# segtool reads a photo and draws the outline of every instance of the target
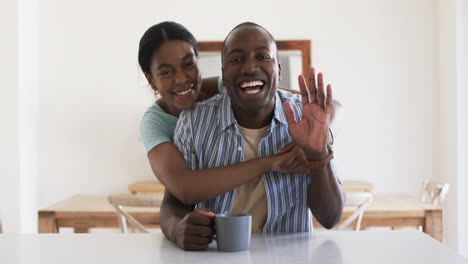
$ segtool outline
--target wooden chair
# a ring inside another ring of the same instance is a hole
[[[356,210],[347,218],[338,225],[335,229],[338,230],[343,230],[349,228],[350,224],[354,221],[356,221],[354,228],[355,231],[359,231],[361,226],[361,222],[366,208],[372,203],[373,197],[370,192],[350,192],[346,194],[346,199],[345,206],[357,206]]]
[[[420,201],[424,203],[429,203],[435,206],[441,206],[449,190],[449,184],[432,181],[425,179],[423,182],[420,194]],[[392,227],[392,230],[400,230],[408,227]],[[420,226],[416,228],[422,232],[424,227]]]
[[[149,231],[139,222],[133,217],[124,210],[124,206],[139,207],[160,207],[162,200],[162,195],[144,195],[122,194],[112,194],[108,196],[108,200],[115,208],[117,212],[117,215],[122,233],[128,233],[128,229],[127,222],[131,224],[139,231],[145,233],[149,233]]]
[[[432,181],[425,179],[423,183],[421,190],[420,198],[421,202],[430,203],[435,206],[441,206],[449,190],[449,184]]]

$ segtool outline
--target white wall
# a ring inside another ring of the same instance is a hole
[[[440,0],[438,3],[438,39],[438,63],[439,67],[437,70],[438,82],[440,88],[438,94],[440,101],[439,109],[440,113],[440,137],[439,141],[440,147],[440,157],[437,161],[440,165],[440,176],[442,181],[450,183],[451,187],[444,204],[444,233],[447,244],[456,247],[458,236],[458,231],[457,226],[462,223],[457,222],[459,211],[457,198],[458,194],[457,147],[457,119],[456,78],[456,0]]]
[[[143,1],[138,4],[112,1],[63,1],[45,0],[39,2],[38,22],[39,44],[38,153],[39,205],[43,206],[74,193],[105,193],[123,190],[130,181],[152,178],[141,144],[138,140],[138,122],[141,115],[151,101],[151,94],[139,74],[136,57],[139,38],[147,27],[154,23],[169,19],[184,23],[201,40],[223,39],[232,26],[245,20],[251,20],[266,26],[277,39],[305,38],[313,40],[313,64],[325,74],[325,79],[334,85],[336,95],[346,107],[343,133],[337,141],[337,159],[343,179],[367,179],[375,184],[376,191],[383,192],[401,191],[416,192],[422,179],[426,177],[436,177],[427,162],[435,151],[433,128],[433,99],[437,86],[433,83],[434,62],[434,7],[425,0],[376,1],[372,0],[291,2],[290,15],[282,8],[249,1],[249,10],[240,2],[226,12],[218,1],[206,1],[206,5],[214,8],[208,15],[199,6],[198,2],[186,2],[184,7],[163,5],[155,1]]]
[[[326,1],[292,2],[289,15],[284,8],[249,1],[249,11],[240,1],[227,12],[215,1],[205,1],[204,5],[215,8],[208,15],[194,2],[187,2],[184,7],[161,5],[154,1],[143,1],[138,4],[127,4],[110,1],[49,1],[39,2],[39,152],[40,204],[45,204],[77,192],[99,193],[124,189],[129,181],[152,178],[148,169],[141,144],[138,140],[138,120],[151,99],[151,94],[139,75],[136,58],[138,39],[148,26],[167,19],[178,21],[188,26],[200,40],[222,39],[233,26],[245,20],[251,20],[266,26],[277,39],[306,38],[313,40],[313,64],[325,74],[325,79],[334,85],[336,96],[347,106],[343,133],[337,141],[337,157],[343,179],[367,179],[375,183],[376,191],[399,191],[416,192],[423,177],[435,176],[427,161],[432,159],[435,138],[433,134],[433,98],[437,87],[433,81],[434,65],[434,7],[425,0],[403,1]]]
[[[15,0],[2,0],[0,3],[0,32],[1,36],[0,63],[0,118],[1,122],[0,137],[0,184],[1,188],[0,195],[0,218],[5,232],[18,232],[20,227],[19,222],[20,218],[19,193],[19,183],[18,136],[17,121],[18,113],[17,94],[18,84],[17,79],[18,73],[17,22],[18,14]]]
[[[214,0],[181,2],[174,5],[150,0],[132,2],[104,0],[100,1],[39,0],[37,15],[38,40],[37,134],[37,207],[42,207],[76,193],[106,193],[125,190],[128,183],[139,180],[153,179],[142,145],[138,138],[138,125],[141,115],[153,100],[151,92],[139,71],[136,57],[139,39],[148,26],[166,20],[174,20],[186,25],[199,40],[222,40],[233,26],[244,21],[256,22],[268,28],[277,39],[312,39],[312,63],[320,71],[324,72],[325,80],[333,85],[335,96],[346,106],[342,132],[336,141],[336,159],[343,179],[364,179],[374,183],[376,192],[417,192],[423,178],[439,178],[445,171],[447,163],[440,165],[440,151],[444,150],[444,134],[452,132],[440,130],[441,121],[452,114],[452,108],[445,109],[446,103],[439,85],[443,80],[439,78],[439,48],[439,24],[441,20],[438,1],[417,0],[289,1],[286,7],[283,1],[254,1],[240,0],[226,10],[226,4]]]
[[[468,221],[468,192],[466,192],[466,186],[468,186],[468,162],[468,140],[465,135],[468,135],[468,0],[458,0],[456,6],[457,28],[456,26],[457,42],[457,109],[458,137],[458,182],[457,186],[458,218],[458,242],[459,252],[468,258],[468,228],[466,224]]]

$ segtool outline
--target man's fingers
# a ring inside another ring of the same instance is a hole
[[[295,144],[294,142],[290,142],[278,151],[277,155],[280,155],[286,153],[290,151],[294,148]]]
[[[212,212],[211,212],[209,208],[197,208],[193,211],[196,213],[200,215],[206,216],[212,218],[210,217],[214,217],[216,215]]]
[[[325,92],[324,88],[323,75],[322,73],[318,73],[317,79],[318,79],[317,100],[318,105],[322,107],[322,109],[324,109],[325,101]]]
[[[288,127],[289,125],[290,127],[296,123],[295,115],[291,105],[289,102],[285,102],[283,105],[283,107],[285,111],[286,118],[288,123]]]
[[[212,239],[211,237],[203,236],[193,236],[190,238],[191,244],[205,245],[209,245],[212,241]]]
[[[331,85],[327,85],[326,101],[325,108],[325,112],[330,114],[333,106],[333,100],[332,89]]]
[[[303,105],[305,104],[309,104],[310,102],[309,96],[309,92],[307,87],[305,83],[304,77],[301,73],[301,75],[299,75],[298,80],[300,91],[302,103]]]
[[[189,225],[188,225],[185,230],[185,235],[189,237],[192,236],[206,236],[208,237],[213,235],[214,233],[214,229],[211,227],[207,226]]]
[[[317,103],[317,89],[315,75],[315,70],[312,66],[309,72],[309,76],[308,81],[309,79],[308,86],[310,98],[310,103],[314,104]],[[304,100],[303,103],[304,105]]]
[[[200,212],[196,212],[192,213],[191,212],[188,216],[187,214],[187,223],[191,224],[191,225],[210,226],[211,226],[212,222],[212,218],[204,215],[200,214]]]
[[[196,212],[197,214],[211,218],[215,216],[216,215],[212,212],[211,212],[199,211],[201,212]]]
[[[182,248],[187,251],[202,251],[208,249],[208,244],[204,245],[188,243],[188,244],[183,245],[183,247]]]

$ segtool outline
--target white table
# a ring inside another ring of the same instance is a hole
[[[230,253],[218,252],[214,242],[206,252],[185,252],[176,247],[172,242],[166,240],[162,234],[107,234],[103,233],[85,234],[42,234],[20,235],[6,234],[0,235],[0,263],[14,264],[19,263],[31,264],[38,263],[56,264],[61,263],[136,263],[141,264],[152,263],[189,263],[193,264],[220,263],[226,264],[231,263],[330,263],[338,264],[347,263],[365,264],[370,263],[389,263],[393,264],[418,263],[430,264],[435,263],[467,264],[468,260],[461,257],[456,252],[425,234],[418,231],[363,231],[359,232],[347,231],[318,231],[314,234],[306,233],[287,233],[256,235],[252,237],[251,247],[249,251]]]

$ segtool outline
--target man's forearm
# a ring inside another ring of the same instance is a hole
[[[344,204],[345,196],[342,185],[334,171],[330,161],[327,165],[320,169],[313,169],[310,174],[311,180],[308,192],[308,204],[314,216],[319,222],[323,226],[328,229],[333,228],[340,220]]]
[[[189,206],[185,205],[179,201],[176,197],[166,190],[164,196],[161,206],[160,211],[160,226],[162,231],[167,238],[172,241],[176,241],[175,232],[174,232],[177,228],[178,223],[189,213],[193,211],[193,206]]]

